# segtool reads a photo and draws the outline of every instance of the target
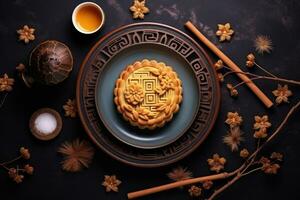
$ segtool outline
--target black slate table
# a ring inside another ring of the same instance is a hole
[[[4,171],[0,171],[0,199],[8,199],[12,200],[23,199],[126,199],[127,192],[150,187],[169,182],[165,174],[174,167],[180,165],[188,167],[197,176],[210,174],[205,160],[214,153],[218,153],[226,157],[228,161],[226,169],[231,170],[238,166],[241,161],[239,157],[231,153],[229,148],[222,143],[222,138],[227,131],[224,122],[227,111],[238,111],[244,118],[244,124],[242,128],[245,133],[246,142],[242,145],[253,150],[254,142],[252,135],[253,116],[257,114],[269,114],[273,126],[272,130],[277,126],[289,109],[300,97],[299,88],[291,87],[294,94],[289,105],[284,105],[268,109],[264,107],[248,88],[242,86],[239,90],[239,96],[236,100],[229,97],[228,92],[223,85],[222,90],[222,107],[214,129],[205,142],[194,153],[178,163],[173,165],[156,169],[141,169],[127,166],[114,160],[98,149],[91,167],[79,173],[73,174],[62,171],[60,167],[61,157],[55,152],[62,142],[76,138],[88,139],[82,127],[79,119],[62,118],[64,125],[61,135],[53,141],[45,142],[39,141],[32,136],[28,127],[29,118],[34,111],[42,107],[51,107],[63,114],[62,106],[68,98],[75,97],[75,85],[78,69],[84,57],[94,43],[106,33],[120,26],[134,22],[128,9],[132,2],[120,0],[98,0],[97,3],[102,6],[106,14],[106,23],[102,30],[93,35],[85,36],[76,32],[72,26],[71,19],[72,9],[82,1],[54,0],[50,1],[40,0],[1,0],[0,5],[0,74],[6,73],[16,78],[14,89],[8,96],[6,101],[0,112],[0,160],[7,160],[16,154],[20,146],[28,146],[32,153],[31,161],[35,167],[35,174],[25,179],[23,184],[17,185],[9,180]],[[268,35],[272,38],[274,45],[274,50],[271,54],[257,57],[259,63],[265,66],[272,72],[284,77],[300,80],[300,59],[299,55],[300,47],[299,35],[300,29],[300,2],[295,0],[272,0],[250,1],[228,0],[224,1],[212,0],[167,0],[163,1],[155,0],[148,0],[149,13],[144,20],[164,23],[185,31],[183,24],[188,20],[192,20],[214,44],[218,42],[214,34],[217,24],[230,22],[236,32],[232,42],[219,44],[221,49],[240,65],[244,67],[245,57],[249,52],[254,51],[253,40],[259,34]],[[300,199],[299,188],[300,139],[299,112],[288,123],[281,135],[269,145],[265,152],[279,151],[284,153],[284,163],[277,176],[268,176],[261,173],[251,175],[242,179],[223,193],[218,199],[247,199],[251,200],[268,199]],[[75,62],[74,69],[69,79],[59,85],[52,87],[37,87],[28,90],[17,75],[14,69],[17,64],[21,62],[26,63],[30,52],[36,45],[47,39],[54,39],[64,42],[71,48]],[[101,185],[104,174],[116,174],[123,182],[120,188],[120,192],[115,194],[105,192]],[[26,24],[36,28],[36,40],[27,45],[17,41],[16,30]],[[178,189],[146,197],[142,199],[189,199],[188,194]],[[268,81],[257,81],[258,85],[273,99],[271,91],[277,87],[276,83]],[[228,80],[236,84],[238,79],[234,76]]]

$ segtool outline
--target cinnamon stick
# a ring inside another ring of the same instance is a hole
[[[245,82],[245,83],[253,92],[263,103],[267,108],[268,108],[272,107],[273,103],[261,90],[257,87],[249,77],[244,74],[240,73],[243,72],[235,63],[218,48],[201,33],[192,23],[192,22],[189,21],[184,25],[199,39],[213,52],[229,67],[234,71],[241,80]]]
[[[224,172],[219,174],[201,177],[189,179],[172,183],[167,184],[151,188],[138,191],[129,193],[127,194],[128,198],[128,199],[132,199],[144,196],[155,193],[171,189],[176,188],[187,185],[195,184],[196,183],[203,182],[209,180],[214,181],[212,180],[224,179],[228,177],[233,175],[233,173],[228,173]]]

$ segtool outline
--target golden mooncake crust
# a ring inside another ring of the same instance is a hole
[[[116,86],[114,90],[114,94],[115,96],[114,101],[117,106],[118,111],[123,115],[124,119],[130,122],[133,126],[137,126],[142,129],[146,128],[151,129],[164,126],[162,125],[171,120],[173,116],[179,109],[179,105],[182,100],[182,92],[181,81],[178,77],[176,72],[169,66],[162,62],[158,62],[155,60],[150,60],[145,59],[141,61],[137,61],[131,65],[130,65],[121,73],[119,78],[116,82]]]

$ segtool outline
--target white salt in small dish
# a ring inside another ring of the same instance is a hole
[[[48,108],[42,108],[33,113],[33,114],[30,119],[29,126],[32,133],[37,139],[44,140],[50,140],[54,138],[61,132],[62,126],[62,120],[60,114],[56,111],[52,109]]]

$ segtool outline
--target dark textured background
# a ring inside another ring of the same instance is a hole
[[[291,99],[291,105],[283,105],[267,110],[251,92],[245,86],[239,89],[239,98],[235,100],[229,97],[226,88],[221,88],[223,97],[221,111],[213,131],[204,144],[191,155],[182,161],[171,166],[155,169],[138,169],[124,165],[112,159],[98,149],[90,168],[79,173],[73,174],[63,172],[60,167],[61,157],[55,152],[62,142],[79,137],[88,139],[81,126],[79,119],[63,118],[64,125],[63,130],[59,137],[52,141],[46,142],[39,141],[31,135],[28,126],[29,117],[36,110],[42,107],[51,107],[63,114],[62,106],[68,98],[75,96],[75,83],[78,70],[85,55],[95,42],[106,33],[122,25],[135,22],[128,11],[131,1],[117,0],[107,0],[97,1],[103,8],[106,14],[106,23],[102,30],[91,36],[85,36],[75,32],[70,21],[73,8],[82,1],[53,0],[49,1],[41,0],[0,0],[0,74],[6,73],[16,78],[14,89],[8,96],[7,100],[0,112],[0,160],[7,160],[16,155],[19,147],[23,145],[29,147],[32,152],[32,162],[36,169],[34,176],[26,178],[23,184],[17,185],[9,180],[4,171],[0,171],[0,199],[121,199],[126,199],[127,192],[170,182],[164,174],[174,167],[180,165],[188,167],[197,176],[209,174],[206,159],[216,152],[226,157],[228,161],[226,169],[231,170],[238,166],[241,161],[239,157],[231,153],[228,147],[221,143],[222,138],[226,132],[224,121],[227,111],[239,111],[244,118],[243,129],[245,133],[246,142],[242,144],[252,150],[254,146],[252,136],[253,115],[269,113],[274,129],[287,112],[289,107],[294,104],[300,96],[299,88],[291,87],[295,94]],[[253,39],[259,34],[268,35],[272,38],[275,48],[271,55],[257,56],[257,61],[276,74],[293,79],[300,80],[300,72],[299,68],[300,60],[299,53],[300,47],[299,36],[300,2],[295,0],[268,0],[262,1],[243,0],[228,0],[224,1],[214,0],[148,0],[148,6],[151,11],[144,20],[165,23],[184,30],[183,25],[190,18],[214,43],[218,43],[214,34],[217,23],[230,22],[236,32],[232,42],[219,45],[222,50],[243,67],[247,53],[254,51],[253,46]],[[284,152],[285,157],[283,166],[278,175],[274,176],[268,176],[261,173],[251,175],[242,179],[221,195],[218,199],[274,199],[300,199],[299,188],[300,138],[299,113],[289,121],[288,125],[279,137],[269,145],[265,152],[276,151]],[[28,55],[35,46],[46,39],[55,39],[66,43],[71,49],[74,56],[75,66],[70,78],[60,85],[51,88],[41,87],[27,89],[17,77],[14,68],[20,62],[27,62]],[[101,185],[104,174],[116,174],[123,181],[118,194],[106,193]],[[26,23],[36,28],[36,40],[27,45],[17,41],[16,30]],[[187,193],[179,190],[174,190],[150,196],[143,199],[189,199]],[[258,85],[273,99],[271,91],[277,87],[276,82],[258,81]],[[233,76],[230,82],[237,83],[238,79]]]

